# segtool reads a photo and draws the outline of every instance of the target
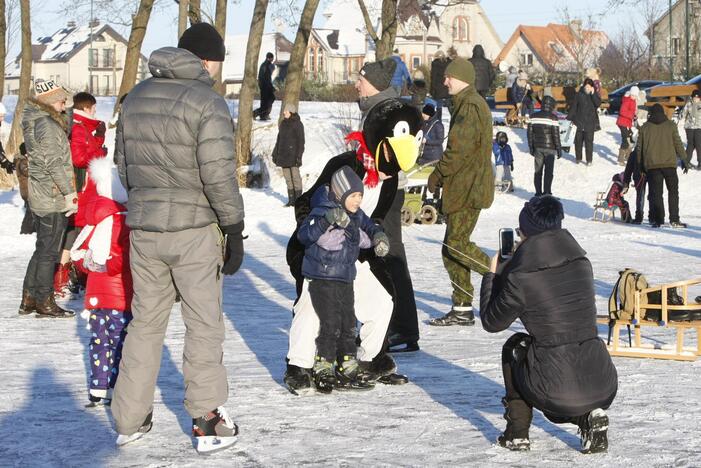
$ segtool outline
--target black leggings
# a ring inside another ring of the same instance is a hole
[[[632,130],[629,128],[619,125],[618,127],[621,134],[621,143],[620,148],[625,150],[629,148],[630,144],[632,141]]]

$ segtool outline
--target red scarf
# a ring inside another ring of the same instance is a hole
[[[345,136],[345,142],[348,144],[354,141],[358,143],[358,147],[356,151],[357,160],[361,161],[366,171],[366,175],[363,182],[367,187],[374,188],[379,182],[379,175],[375,165],[375,160],[366,143],[363,133],[360,131],[354,131]]]

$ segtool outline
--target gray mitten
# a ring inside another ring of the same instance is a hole
[[[379,232],[375,234],[373,240],[374,250],[375,254],[379,257],[383,257],[388,254],[390,249],[389,240],[387,236],[384,232]]]
[[[332,225],[336,225],[342,228],[347,227],[350,222],[350,218],[349,217],[344,209],[340,207],[336,207],[328,210],[325,215],[325,219]]]

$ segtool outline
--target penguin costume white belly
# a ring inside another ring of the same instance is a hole
[[[363,126],[363,131],[350,134],[346,140],[359,142],[359,148],[331,158],[313,186],[295,202],[295,214],[298,226],[311,211],[311,198],[315,191],[321,186],[329,183],[334,172],[347,165],[364,180],[365,192],[361,208],[380,225],[391,207],[397,192],[397,172],[411,168],[417,159],[421,140],[421,117],[417,109],[398,100],[390,99],[377,104],[366,117]],[[375,260],[372,250],[361,252],[361,258],[357,265],[357,274],[354,284],[356,317],[362,324],[360,331],[361,343],[358,350],[358,359],[366,364],[372,374],[386,383],[405,383],[407,378],[394,374],[396,366],[390,356],[384,353],[384,342],[392,312],[394,288],[388,272],[383,270],[382,263]],[[298,297],[294,307],[294,316],[290,332],[290,345],[288,355],[288,368],[285,379],[294,394],[294,390],[288,381],[288,375],[313,366],[316,349],[315,340],[318,333],[319,321],[311,302],[301,270],[305,247],[298,241],[296,229],[287,245],[287,262],[296,281]],[[373,272],[369,265],[373,261]],[[377,368],[371,369],[376,362]]]

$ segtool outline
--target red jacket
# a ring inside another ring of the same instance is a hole
[[[637,108],[637,102],[632,98],[628,96],[624,96],[622,100],[618,118],[616,124],[623,127],[628,128],[632,128],[633,124],[633,120],[636,114]]]
[[[73,262],[77,267],[88,274],[85,298],[85,309],[113,309],[123,311],[129,311],[133,294],[132,280],[129,263],[129,229],[126,225],[126,207],[108,198],[97,195],[86,202],[86,218],[87,226],[83,230],[91,230],[79,247],[73,250],[86,251],[99,242],[109,243],[109,256],[105,262],[106,272],[89,271],[85,266],[82,258]],[[108,234],[111,238],[97,238],[103,234],[97,227],[110,216],[112,221],[111,230]]]
[[[74,111],[70,138],[72,162],[76,168],[87,169],[89,162],[95,158],[105,156],[108,152],[103,148],[105,136],[95,136],[94,134],[101,121],[89,118],[78,111]],[[90,184],[88,176],[86,176],[84,187],[77,187],[78,195],[78,211],[75,216],[74,225],[81,227],[86,225],[85,218],[84,197],[82,192],[86,191]]]

